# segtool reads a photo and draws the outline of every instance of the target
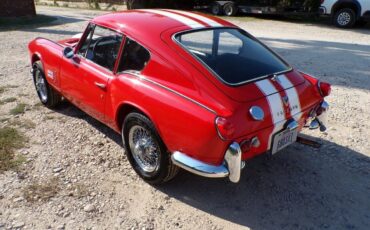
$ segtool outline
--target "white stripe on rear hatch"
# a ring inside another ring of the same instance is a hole
[[[283,75],[279,75],[278,77],[278,81],[277,81],[285,90],[286,88],[285,92],[289,99],[289,104],[292,109],[290,113],[297,122],[301,117],[302,113],[301,112],[301,107],[298,93],[297,93],[296,89],[287,76]]]
[[[196,21],[181,15],[174,13],[160,10],[146,9],[142,9],[139,11],[143,11],[152,13],[157,14],[168,17],[184,24],[192,28],[204,28],[205,26],[201,24]]]
[[[272,83],[267,79],[263,80],[262,80],[255,83],[260,90],[265,95],[268,102],[273,122],[274,129],[273,130],[269,137],[268,145],[268,149],[272,148],[271,147],[272,137],[274,134],[282,129],[284,125],[286,120],[282,102],[280,95]]]
[[[196,19],[201,21],[206,24],[213,27],[222,27],[223,25],[211,19],[201,15],[194,13],[184,11],[174,10],[167,10],[176,13],[182,14]]]

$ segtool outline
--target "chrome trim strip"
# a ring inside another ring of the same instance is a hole
[[[224,163],[218,166],[208,164],[201,161],[195,159],[183,153],[176,151],[172,154],[171,159],[174,164],[188,171],[198,175],[210,178],[222,178],[228,176],[231,182],[235,183],[239,182],[242,168],[246,165],[242,162],[241,157],[242,153],[239,144],[235,142],[233,142],[226,151],[224,159]]]
[[[217,115],[217,114],[215,111],[201,103],[195,100],[172,89],[159,83],[147,78],[144,76],[140,74],[135,71],[125,71],[120,74],[128,74],[136,77],[140,79],[140,80],[144,80],[158,86],[171,92],[192,102],[214,114]]]

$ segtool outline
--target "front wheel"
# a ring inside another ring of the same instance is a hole
[[[334,14],[333,21],[336,26],[340,28],[349,28],[353,27],[356,21],[356,15],[354,11],[352,9],[348,8],[344,8],[339,10]]]
[[[177,174],[178,168],[172,161],[166,147],[158,134],[152,122],[145,116],[139,113],[135,112],[131,113],[125,118],[122,130],[122,136],[126,149],[126,154],[131,165],[139,176],[147,182],[151,184],[160,184],[170,180]]]
[[[59,104],[62,99],[62,98],[58,92],[49,85],[45,77],[45,75],[43,67],[41,62],[40,61],[36,61],[33,66],[33,79],[37,94],[42,104],[49,108],[53,108]]]

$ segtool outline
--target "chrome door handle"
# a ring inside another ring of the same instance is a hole
[[[106,84],[101,83],[97,82],[93,83],[98,87],[102,89],[106,89]]]

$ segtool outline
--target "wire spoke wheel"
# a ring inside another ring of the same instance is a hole
[[[133,157],[137,164],[144,172],[149,173],[154,173],[158,171],[160,164],[160,149],[158,144],[155,140],[151,133],[145,128],[139,125],[135,125],[130,129],[129,134],[129,146]]]

